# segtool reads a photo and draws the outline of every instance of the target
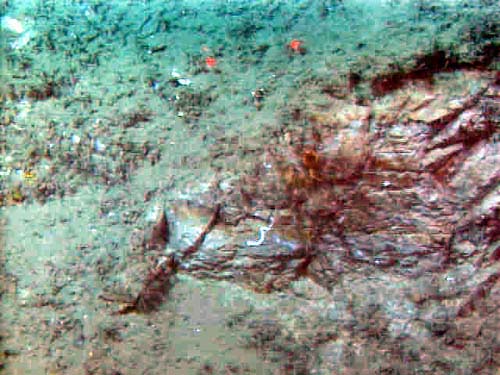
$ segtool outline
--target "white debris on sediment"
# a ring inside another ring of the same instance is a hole
[[[10,45],[12,49],[19,49],[23,47],[28,44],[31,39],[33,35],[31,31],[27,31],[18,38],[13,42]]]
[[[171,72],[171,77],[176,80],[179,85],[183,86],[187,86],[191,85],[192,81],[188,78],[185,77],[174,67]]]
[[[3,16],[1,20],[1,28],[17,34],[20,34],[24,32],[24,28],[21,22],[18,20],[9,16]]]
[[[263,226],[259,228],[259,239],[255,241],[253,240],[247,240],[245,244],[247,245],[245,246],[253,247],[260,246],[264,243],[266,236],[267,232],[271,230],[273,228],[274,222],[274,218],[271,216],[269,219],[269,225],[267,226]]]
[[[189,86],[191,84],[191,80],[186,78],[181,78],[177,79],[177,82],[182,86]]]
[[[2,31],[4,30],[13,34],[17,34],[19,35],[15,40],[10,43],[10,47],[15,50],[22,48],[28,44],[31,39],[36,35],[35,31],[31,29],[25,27],[22,22],[15,18],[8,16],[2,17],[0,22]]]

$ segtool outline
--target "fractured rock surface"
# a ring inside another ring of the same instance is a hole
[[[456,373],[458,368],[486,369],[499,358],[477,359],[477,353],[487,354],[491,348],[498,348],[498,341],[491,336],[500,326],[494,312],[498,307],[499,251],[498,247],[500,198],[499,96],[495,81],[489,73],[472,77],[462,71],[463,79],[474,80],[479,89],[448,90],[453,81],[444,78],[436,84],[431,93],[405,88],[365,106],[354,106],[355,117],[332,115],[332,109],[322,109],[283,127],[281,134],[265,150],[265,163],[240,180],[225,184],[229,188],[209,192],[193,206],[208,207],[219,199],[223,199],[222,222],[208,237],[205,244],[192,260],[183,265],[184,270],[197,277],[231,280],[261,292],[295,290],[298,281],[308,280],[317,286],[298,293],[308,301],[321,300],[336,332],[324,342],[316,336],[323,329],[321,319],[313,318],[314,301],[304,307],[309,326],[307,342],[332,361],[324,365],[310,363],[310,368],[332,371],[333,358],[345,369],[367,368],[408,373],[404,363],[410,361],[413,367],[436,373]],[[268,227],[271,217],[273,225],[259,246],[245,246],[247,240],[259,238],[259,230]],[[490,334],[480,337],[468,331],[469,324],[483,325]],[[350,362],[346,347],[357,344],[359,361]],[[391,366],[379,355],[389,349]],[[332,108],[340,104],[333,99]]]

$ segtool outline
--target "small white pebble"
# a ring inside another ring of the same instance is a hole
[[[188,86],[192,83],[190,79],[184,78],[179,78],[178,80],[177,78],[177,82],[181,85],[184,86]]]
[[[80,136],[79,136],[75,134],[71,136],[71,142],[74,144],[79,144],[81,140]]]
[[[104,144],[97,139],[94,142],[94,150],[98,152],[102,152],[105,151],[106,147]]]
[[[6,16],[2,18],[2,23],[1,21],[2,28],[18,34],[20,34],[24,32],[24,28],[21,22],[18,20],[14,18],[7,16]]]

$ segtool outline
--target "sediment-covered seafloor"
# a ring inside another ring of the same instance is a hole
[[[3,6],[8,18],[2,18],[5,83],[1,92],[0,179],[1,219],[1,373],[14,374],[496,374],[500,365],[499,320],[500,236],[500,90],[497,6],[492,2],[386,2],[363,4],[353,1],[303,2],[292,5],[237,2],[224,4],[135,3],[114,7],[102,2],[74,4],[73,8]]]

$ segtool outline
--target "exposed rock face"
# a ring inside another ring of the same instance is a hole
[[[368,364],[349,362],[348,343],[356,343],[363,358],[372,358],[374,369],[404,373],[416,368],[437,373],[452,373],[461,368],[485,369],[499,359],[490,358],[487,363],[474,359],[474,347],[482,353],[490,346],[498,348],[498,343],[469,331],[470,326],[483,326],[489,333],[499,329],[499,322],[493,313],[498,307],[499,254],[500,202],[499,89],[489,74],[461,73],[470,87],[452,88],[454,80],[437,82],[433,89],[411,87],[363,106],[332,100],[330,108],[314,111],[285,126],[278,137],[272,140],[255,172],[236,182],[221,182],[221,190],[213,190],[198,202],[177,206],[173,221],[185,223],[174,231],[174,244],[195,238],[199,231],[198,216],[209,216],[203,209],[222,199],[221,223],[208,235],[205,243],[192,260],[181,265],[181,269],[199,277],[232,280],[262,292],[289,290],[310,301],[303,309],[311,333],[305,339],[309,346],[317,347],[321,358],[335,358],[336,368],[331,368],[332,360],[312,368],[322,371],[366,369]],[[325,307],[329,323],[313,316],[318,304]],[[328,339],[317,338],[324,324],[332,331]],[[312,281],[316,287],[297,289],[303,280]],[[381,354],[390,351],[391,365],[383,363]],[[338,108],[350,108],[352,116],[342,113]],[[440,362],[435,359],[444,356],[449,358]]]
[[[255,174],[245,177],[226,198],[225,221],[238,219],[229,241],[212,253],[214,277],[221,277],[220,270],[225,269],[228,277],[241,278],[241,274],[269,281],[272,274],[280,275],[270,284],[264,282],[266,291],[279,278],[278,287],[300,267],[324,286],[332,287],[340,274],[350,271],[370,272],[373,268],[382,268],[392,273],[415,277],[429,271],[444,270],[466,257],[485,255],[483,250],[490,246],[498,234],[498,186],[500,175],[500,149],[497,141],[499,111],[496,87],[486,76],[476,78],[476,89],[446,93],[446,81],[431,94],[409,89],[372,103],[370,107],[347,104],[338,100],[332,101],[330,109],[310,115],[307,128],[289,124],[284,130],[284,136],[269,147],[265,158],[270,163],[257,166]],[[258,223],[263,228],[271,214],[274,219],[274,226],[261,246],[251,247],[243,246],[249,237],[258,237]],[[336,108],[351,108],[350,117]],[[212,267],[200,266],[208,274]]]

